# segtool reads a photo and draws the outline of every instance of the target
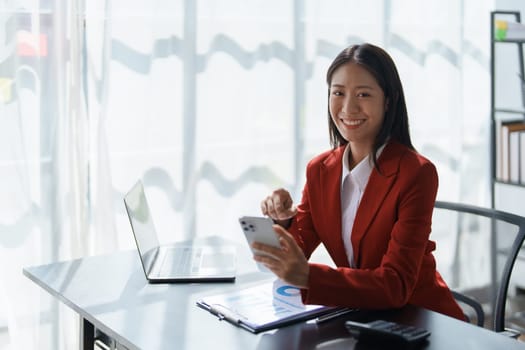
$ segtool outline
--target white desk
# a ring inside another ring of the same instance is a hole
[[[98,256],[47,265],[25,268],[24,274],[44,289],[77,312],[83,320],[83,328],[81,334],[81,349],[92,349],[96,328],[128,349],[162,350],[169,349],[311,349],[315,348],[332,349],[358,349],[365,350],[373,348],[357,343],[344,329],[344,319],[365,320],[381,318],[429,328],[432,333],[429,344],[423,349],[470,349],[474,350],[493,349],[525,349],[525,344],[481,328],[426,310],[414,307],[406,307],[400,310],[377,312],[359,312],[319,325],[310,321],[259,334],[253,334],[218,319],[195,305],[196,301],[206,295],[212,295],[266,280],[272,276],[256,272],[255,265],[246,263],[249,256],[240,254],[238,275],[236,283],[150,285],[145,279],[136,251],[127,251],[105,256]],[[239,246],[240,250],[248,247]]]

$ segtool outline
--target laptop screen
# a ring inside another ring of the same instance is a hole
[[[144,270],[148,274],[151,269],[159,243],[144,191],[142,182],[139,180],[125,196],[124,200],[126,208],[139,253],[140,254]]]

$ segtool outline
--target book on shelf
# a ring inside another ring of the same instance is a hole
[[[509,133],[509,178],[510,182],[516,183],[520,183],[520,151],[519,147],[520,135],[521,132],[517,131],[518,132],[513,132]]]
[[[496,175],[497,179],[501,181],[519,183],[521,180],[521,174],[522,161],[520,141],[520,134],[525,131],[525,124],[524,120],[515,120],[511,121],[501,121],[497,124],[496,131],[496,166],[497,164]]]
[[[517,122],[515,121],[497,120],[495,127],[495,144],[496,152],[495,156],[496,160],[496,179],[503,181],[508,181],[508,170],[507,163],[509,162],[504,162],[505,156],[508,152],[508,143],[502,141],[506,134],[503,131],[503,127],[505,124]]]
[[[523,131],[519,133],[519,141],[520,161],[520,183],[525,186],[525,132]]]
[[[495,20],[495,38],[493,39],[500,40],[525,40],[525,25],[515,22],[511,22],[504,20]]]

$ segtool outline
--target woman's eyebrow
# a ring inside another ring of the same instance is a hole
[[[351,88],[356,89],[373,89],[371,90],[375,89],[370,85],[359,85]],[[334,83],[330,85],[332,86],[330,87],[341,87],[343,88],[347,86],[343,84]]]

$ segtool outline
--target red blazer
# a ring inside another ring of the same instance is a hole
[[[325,265],[310,263],[308,289],[302,290],[303,302],[310,304],[334,305],[366,309],[377,309],[396,308],[409,304],[416,305],[464,320],[463,313],[437,270],[433,253],[436,244],[429,239],[432,215],[438,184],[438,177],[434,165],[427,159],[402,144],[393,141],[387,144],[378,160],[381,174],[374,167],[360,202],[351,234],[356,268],[350,268],[341,235],[341,208],[340,193],[343,147],[326,152],[314,158],[307,166],[306,181],[298,211],[289,229],[308,258],[317,246],[322,242],[338,268],[334,269]]]

